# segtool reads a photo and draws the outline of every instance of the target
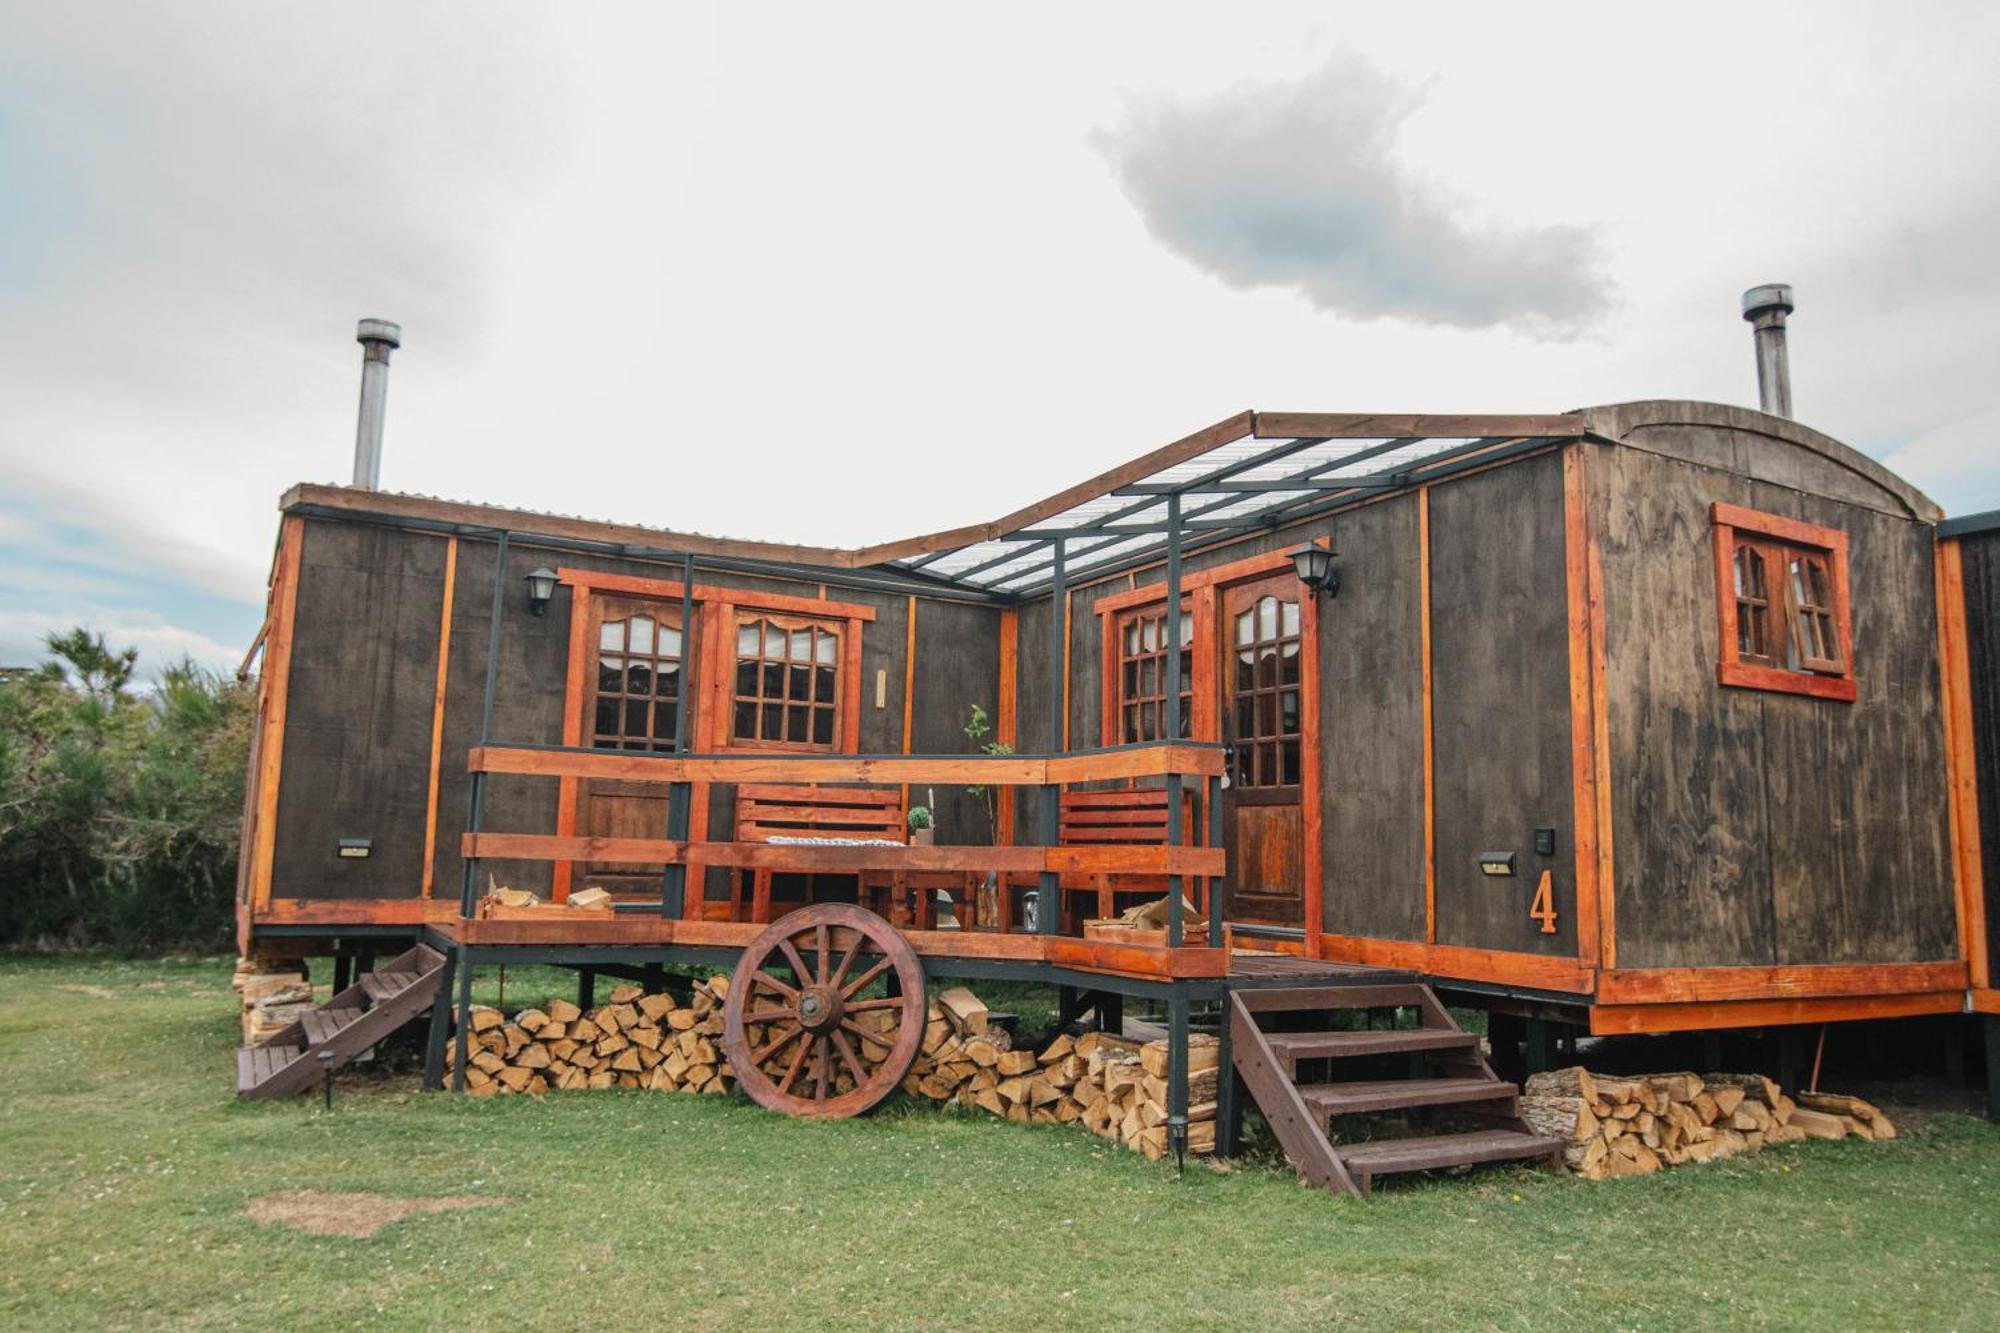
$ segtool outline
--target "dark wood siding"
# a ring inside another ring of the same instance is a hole
[[[1567,637],[1563,486],[1561,458],[1553,452],[1435,486],[1431,492],[1431,589],[1437,942],[1448,945],[1574,956],[1576,949]],[[1550,870],[1558,929],[1545,935],[1528,911],[1543,869]],[[1516,873],[1512,878],[1482,875],[1478,858],[1485,852],[1514,852]],[[1539,858],[1532,848],[1537,826],[1558,830],[1556,855]]]
[[[305,524],[277,816],[273,898],[415,897],[420,889],[428,783],[428,757],[443,588],[445,539],[438,537],[315,521]],[[343,837],[371,839],[371,854],[365,859],[339,859],[337,845]]]
[[[1943,751],[1929,525],[1843,499],[1814,495],[1741,474],[1736,467],[1795,480],[1800,468],[1789,445],[1763,438],[1716,439],[1693,431],[1685,459],[1667,455],[1674,438],[1655,432],[1647,449],[1596,449],[1592,460],[1602,518],[1613,793],[1617,960],[1620,967],[1925,961],[1951,957],[1954,925],[1944,807]],[[1709,505],[1718,500],[1845,531],[1849,537],[1857,700],[1851,704],[1721,686],[1716,682],[1717,622]]]
[[[979,749],[964,731],[973,703],[985,709],[990,727],[998,724],[998,609],[919,600],[916,625],[916,660],[912,714],[912,749],[914,753],[937,754],[975,753]],[[912,804],[924,804],[934,795],[938,842],[948,844],[986,843],[992,840],[983,799],[972,797],[964,787],[942,787],[912,790]],[[893,702],[900,723],[900,695]]]
[[[1415,941],[1425,939],[1425,894],[1418,498],[1407,494],[1338,515],[1329,526],[1343,582],[1337,598],[1321,604],[1319,630],[1322,729],[1323,925],[1333,934]]]
[[[1989,965],[2000,958],[2000,530],[1964,537],[1961,542],[1978,801],[1978,822],[1982,860],[1987,936],[1984,945]]]

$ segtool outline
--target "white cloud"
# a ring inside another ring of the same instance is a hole
[[[113,649],[136,647],[140,652],[138,676],[149,680],[163,667],[186,656],[217,671],[234,671],[248,645],[227,646],[200,632],[170,623],[158,613],[86,603],[67,604],[56,610],[0,610],[0,665],[18,666],[35,664],[46,659],[45,637],[80,626],[102,635]]]
[[[1359,55],[1344,51],[1301,80],[1244,82],[1215,95],[1189,100],[1156,96],[1134,101],[1123,124],[1096,137],[1128,194],[1160,242],[1235,288],[1275,287],[1296,291],[1321,310],[1362,318],[1393,317],[1466,329],[1508,324],[1534,334],[1572,336],[1605,311],[1609,293],[1600,244],[1588,228],[1561,223],[1534,224],[1479,217],[1478,207],[1399,162],[1396,146],[1405,121],[1424,103],[1422,89],[1391,77]]]

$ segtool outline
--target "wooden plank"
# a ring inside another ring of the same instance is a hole
[[[1225,754],[1219,747],[1194,744],[1166,744],[1134,749],[1063,754],[1047,757],[1047,781],[1066,784],[1127,778],[1161,777],[1174,773],[1187,777],[1218,777],[1224,772]]]
[[[1244,1006],[1246,992],[1236,991],[1229,996],[1228,1011],[1233,1069],[1241,1076],[1300,1177],[1316,1187],[1360,1195],[1360,1189],[1350,1177],[1326,1137],[1324,1121],[1308,1107],[1268,1045],[1250,1010]]]
[[[1485,415],[1341,414],[1256,412],[1253,436],[1260,439],[1312,438],[1335,439],[1392,439],[1401,437],[1462,440],[1484,439],[1507,440],[1542,437],[1559,438],[1582,435],[1587,426],[1582,415]]]
[[[334,926],[434,924],[458,918],[458,903],[416,898],[378,899],[317,899],[273,898],[259,915],[257,924],[267,926],[323,925]]]
[[[1424,911],[1424,939],[1428,945],[1437,943],[1436,891],[1437,887],[1433,671],[1432,657],[1431,598],[1430,488],[1425,486],[1418,489],[1418,551],[1419,653],[1420,657]]]
[[[604,751],[565,751],[477,745],[468,751],[467,771],[634,781],[671,782],[873,783],[890,786],[907,783],[1033,786],[1135,777],[1152,777],[1174,772],[1196,777],[1219,775],[1224,757],[1218,748],[1166,745],[1105,752],[1087,752],[1049,757],[997,755],[928,757],[813,755],[761,751],[680,756]]]
[[[277,834],[277,814],[298,587],[305,520],[289,516],[282,522],[279,550],[273,573],[275,613],[267,643],[260,686],[264,701],[258,742],[257,805],[254,835],[251,911],[252,919],[270,900]]]
[[[431,898],[434,888],[439,790],[442,773],[443,738],[458,541],[455,535],[447,538],[444,582],[441,602],[430,752],[430,771],[426,802],[425,839],[420,897]]]
[[[1222,874],[1224,849],[1130,845],[1068,847],[896,846],[853,846],[581,837],[485,832],[462,834],[463,855],[483,858],[525,860],[581,860],[620,864],[688,863],[794,872],[853,873],[864,870],[1040,872],[1208,876]]]
[[[1987,988],[1991,977],[1982,853],[1974,714],[1967,633],[1962,547],[1956,539],[1937,542],[1935,561],[1939,644],[1938,648],[1946,743],[1946,774],[1958,936],[1962,953],[1969,963],[1970,986]]]
[[[1646,1005],[1594,1006],[1589,1011],[1590,1032],[1594,1035],[1658,1033],[1885,1019],[1961,1012],[1965,1002],[1963,991],[1907,995],[1807,998]]]
[[[1938,991],[1963,991],[1968,984],[1967,965],[1960,960],[1928,963],[1795,965],[1764,967],[1674,968],[1607,970],[1598,975],[1597,1002],[1606,1005],[1918,993]]]
[[[1615,946],[1609,940],[1610,885],[1600,877],[1600,845],[1608,846],[1610,831],[1601,821],[1600,788],[1604,782],[1598,743],[1599,725],[1604,710],[1603,633],[1600,599],[1601,571],[1596,575],[1595,525],[1590,520],[1591,491],[1588,482],[1588,450],[1595,446],[1578,443],[1563,449],[1565,583],[1573,797],[1571,801],[1577,952],[1585,965],[1610,965],[1606,950],[1615,956]]]
[[[1328,934],[1321,938],[1320,956],[1331,960],[1413,970],[1435,976],[1582,994],[1591,993],[1596,971],[1566,957],[1399,941],[1367,939]]]
[[[743,608],[839,619],[875,620],[876,608],[864,604],[792,595],[699,581],[694,592],[697,602],[727,600]],[[621,594],[679,603],[685,592],[681,581],[618,574],[601,571],[558,566],[558,581],[571,587],[586,588],[597,594]]]
[[[568,746],[582,746],[584,713],[590,706],[595,653],[592,638],[592,594],[589,585],[573,585],[562,720],[562,742]],[[557,813],[557,833],[562,836],[575,835],[582,797],[581,784],[575,775],[563,775],[559,782]],[[551,896],[556,902],[566,901],[573,886],[574,866],[566,861],[553,867]],[[683,645],[693,641],[683,626]]]

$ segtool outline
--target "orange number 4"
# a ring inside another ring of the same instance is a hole
[[[1552,871],[1543,869],[1531,906],[1529,916],[1540,923],[1540,934],[1556,934],[1557,913],[1553,902],[1552,885]]]

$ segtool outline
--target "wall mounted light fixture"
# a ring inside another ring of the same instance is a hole
[[[525,576],[529,589],[529,606],[533,614],[540,616],[544,614],[553,596],[559,575],[545,566],[537,568]]]
[[[1330,549],[1316,544],[1309,544],[1292,552],[1291,556],[1297,577],[1318,595],[1331,599],[1336,596],[1340,586],[1340,575],[1333,565],[1336,553]]]

